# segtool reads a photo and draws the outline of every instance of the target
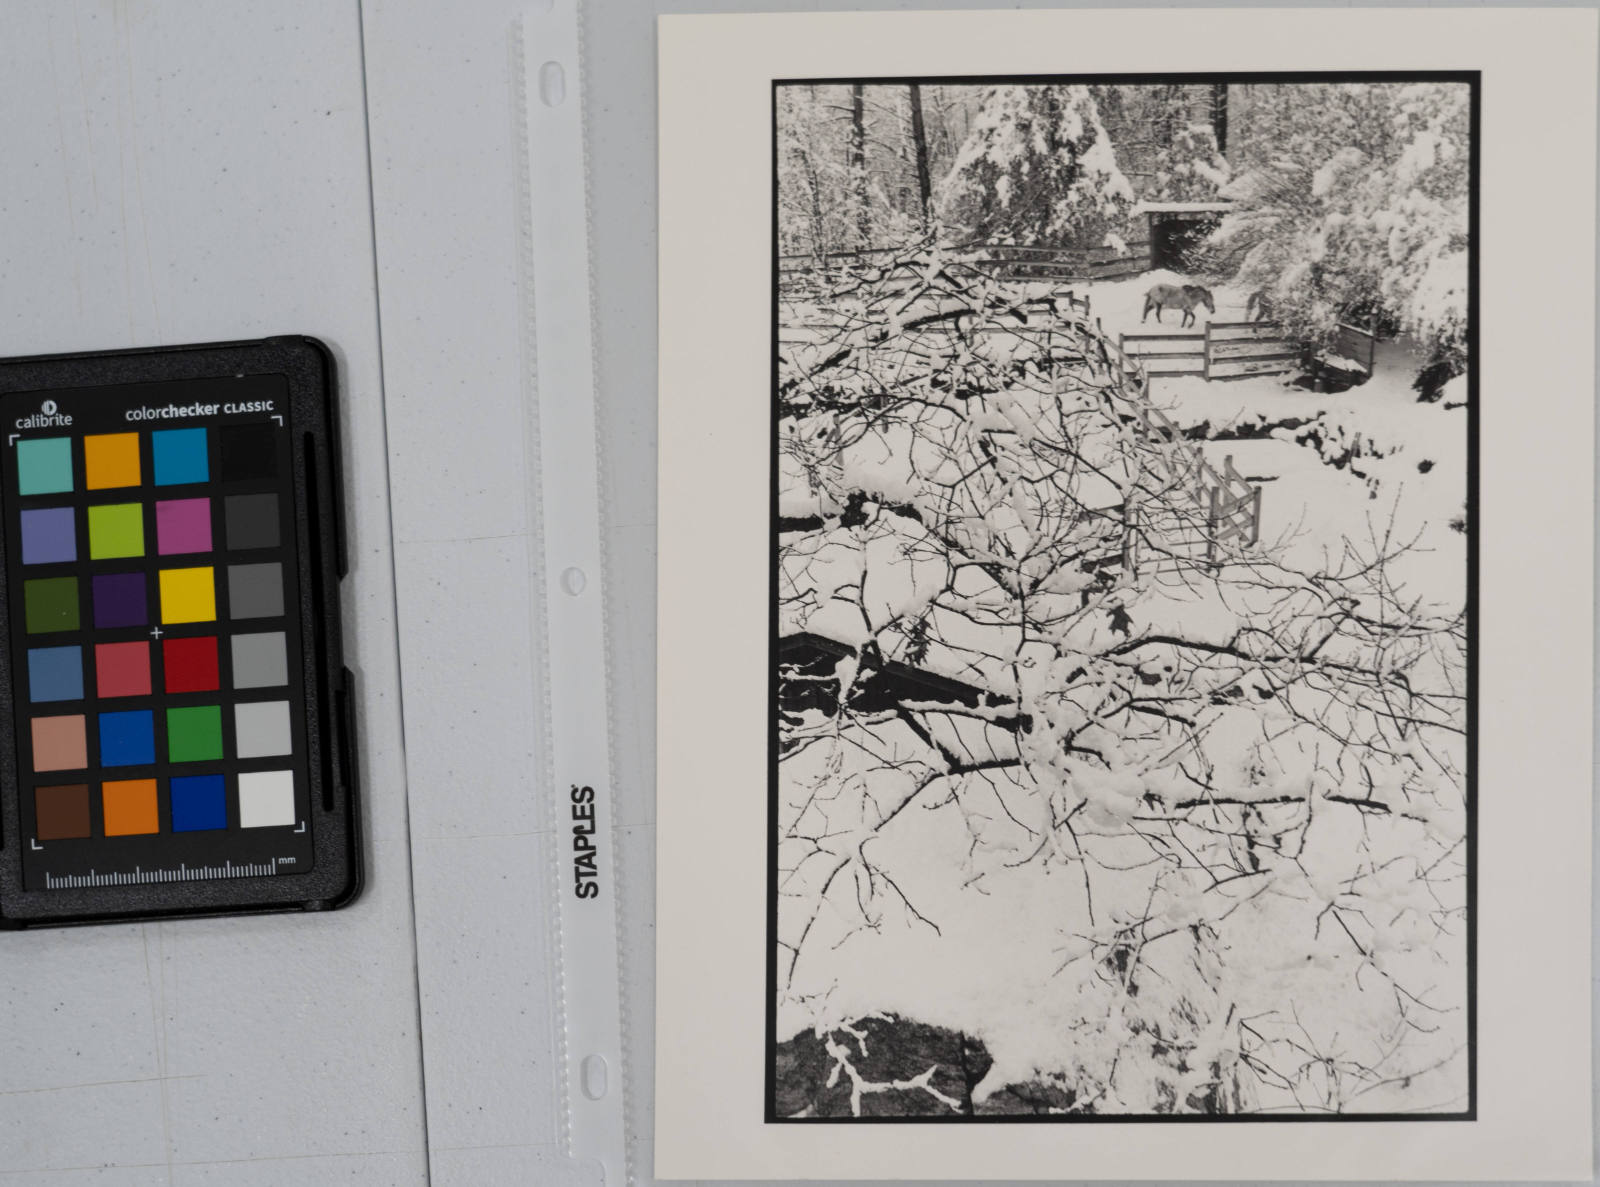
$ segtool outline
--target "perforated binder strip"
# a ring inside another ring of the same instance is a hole
[[[531,308],[523,309],[536,397],[530,403],[531,465],[536,465],[544,560],[536,587],[545,608],[541,671],[534,674],[545,705],[546,805],[556,842],[554,856],[564,1101],[564,1138],[573,1160],[600,1165],[608,1187],[629,1182],[617,913],[618,893],[609,731],[599,456],[595,414],[585,161],[577,0],[555,0],[525,14],[515,52],[523,148],[523,292],[532,294]]]

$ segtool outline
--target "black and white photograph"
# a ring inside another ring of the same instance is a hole
[[[766,1121],[1463,1120],[1475,1111],[1478,75],[1420,72],[794,79],[774,82]]]

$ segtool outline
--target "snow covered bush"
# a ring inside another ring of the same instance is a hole
[[[1223,195],[1237,204],[1212,239],[1211,247],[1241,287],[1265,289],[1278,316],[1315,339],[1326,340],[1340,321],[1359,308],[1385,310],[1401,328],[1443,358],[1464,359],[1468,295],[1469,89],[1464,84],[1369,84],[1285,85],[1251,88],[1247,138]]]

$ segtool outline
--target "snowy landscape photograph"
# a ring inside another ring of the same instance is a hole
[[[788,81],[773,85],[774,236],[766,1116],[768,1122],[1455,1119],[1475,1116],[1474,925],[1476,76],[1165,76]]]

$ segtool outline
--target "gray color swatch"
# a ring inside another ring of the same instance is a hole
[[[280,519],[278,497],[275,493],[232,495],[225,498],[225,521],[226,545],[229,550],[241,550],[278,547],[280,541]]]
[[[234,619],[282,616],[284,612],[282,564],[275,562],[258,564],[230,565],[228,569],[229,615]]]
[[[232,687],[239,689],[281,686],[287,684],[286,639],[284,632],[235,635],[231,639],[232,657]]]
[[[291,750],[290,707],[287,701],[243,703],[235,705],[236,754],[241,759],[290,754]]]

